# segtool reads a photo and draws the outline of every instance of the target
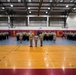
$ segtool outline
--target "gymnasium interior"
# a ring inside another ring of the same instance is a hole
[[[0,75],[76,75],[76,0],[0,0]],[[33,35],[32,42],[32,46],[30,46],[30,39],[29,37],[31,33]],[[40,35],[42,35],[42,42],[40,42]],[[37,42],[35,43],[35,36],[37,36]],[[35,46],[36,43],[37,43],[37,46]],[[21,33],[21,37],[20,36]],[[19,39],[21,38],[21,40]]]

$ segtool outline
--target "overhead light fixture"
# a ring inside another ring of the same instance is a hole
[[[18,0],[18,2],[21,2],[21,0]]]
[[[31,11],[28,12],[31,13]]]
[[[60,0],[60,2],[63,2],[63,0]]]
[[[70,0],[70,2],[73,2],[75,0]]]
[[[72,8],[75,10],[76,8]]]
[[[48,13],[47,11],[46,14]]]
[[[2,9],[5,9],[3,6]]]
[[[12,3],[10,6],[13,7]]]
[[[30,9],[30,7],[27,8]]]
[[[30,0],[26,0],[30,2],[32,1]]]
[[[66,5],[67,8],[70,6]]]
[[[50,7],[47,8],[50,9]]]
[[[49,0],[49,2],[52,2],[52,0]]]
[[[6,1],[10,2],[10,0],[8,0]]]

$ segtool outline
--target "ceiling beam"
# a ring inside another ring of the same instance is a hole
[[[58,4],[75,4],[76,2],[58,2]],[[14,3],[18,3],[19,4],[24,2],[3,2],[4,4],[8,3],[6,4]],[[56,2],[43,2],[43,4],[46,4],[49,3],[47,4],[54,3]],[[39,4],[41,2],[26,2],[27,4],[30,3],[38,3]]]
[[[27,16],[29,14],[28,7],[26,0],[23,0],[23,3],[27,12]]]
[[[7,16],[9,14],[8,11],[1,1],[0,2],[0,3],[2,7],[0,8],[4,7],[4,9],[2,9],[6,12]]]
[[[57,2],[54,0],[53,1],[53,3],[51,3],[50,8],[49,12],[48,10],[48,16],[50,14],[52,9],[56,6],[58,2]]]
[[[32,5],[28,5],[28,7],[39,7],[39,5],[34,6]],[[25,7],[23,6],[16,6],[18,5],[14,6],[14,8],[17,7]],[[40,6],[43,7],[50,7],[50,5],[46,6]],[[57,7],[61,7],[61,8],[66,6],[55,6]],[[6,6],[4,7],[8,7],[10,6]],[[68,6],[71,7],[73,6]],[[1,5],[0,7],[2,7]]]
[[[25,18],[29,16],[32,17],[37,17],[37,15],[15,15],[12,17],[19,17],[23,18],[24,17]],[[50,16],[47,17],[66,17],[67,16],[57,15],[52,15]],[[0,15],[0,18],[4,18],[9,16],[8,15]],[[46,17],[48,16],[46,15],[41,15],[41,17]]]
[[[60,10],[61,11],[62,10],[66,10],[66,8],[62,9],[63,8],[59,9],[58,8],[56,9],[54,7],[54,10]],[[15,8],[12,10],[21,10],[21,11],[25,10],[26,11],[25,9],[19,9]],[[39,10],[35,8],[36,9],[29,9],[32,10]],[[42,10],[48,10],[46,9],[39,9]],[[0,11],[2,11],[1,9]],[[4,11],[4,10],[3,9],[3,11]]]
[[[74,6],[73,6],[68,10],[67,14],[69,15],[74,9],[72,8],[75,8],[76,4],[75,2]]]
[[[43,1],[44,0],[40,0],[40,2],[38,12],[38,17],[40,15],[40,11]]]
[[[12,15],[16,13],[12,10],[14,9],[7,9],[5,5],[4,6],[3,2],[0,1],[1,6],[2,4],[1,8],[4,7],[4,9],[3,9],[7,15]]]

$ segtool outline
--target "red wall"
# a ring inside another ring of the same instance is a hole
[[[44,31],[49,32],[56,32],[56,34],[59,38],[60,37],[63,35],[63,32],[76,32],[76,30],[66,30],[68,31],[62,30],[41,30],[41,32],[46,32]],[[11,37],[15,37],[17,32],[29,32],[30,30],[0,30],[0,32],[9,32]],[[34,34],[36,34],[38,30],[31,30]]]

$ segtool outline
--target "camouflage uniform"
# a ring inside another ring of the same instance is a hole
[[[33,34],[31,32],[29,35],[30,47],[34,46],[33,45]]]
[[[35,47],[37,47],[38,36],[36,35],[34,38],[35,43]]]
[[[19,35],[20,43],[22,43],[22,40],[23,36],[21,32]]]
[[[40,41],[40,46],[43,46],[43,35],[41,34],[39,35]]]

